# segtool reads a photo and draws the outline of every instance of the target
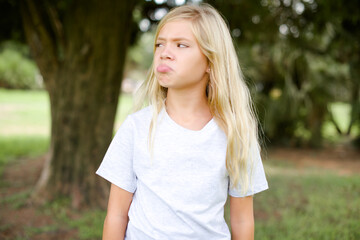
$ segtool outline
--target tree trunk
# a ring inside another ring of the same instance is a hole
[[[360,73],[359,64],[356,64],[356,61],[353,61],[350,65],[350,76],[352,80],[353,78],[352,84],[352,88],[350,94],[350,104],[351,106],[350,123],[347,130],[347,134],[350,135],[352,127],[357,124],[358,128],[360,128],[360,77]],[[360,141],[360,133],[358,130],[358,134],[357,139],[359,139]]]
[[[311,137],[309,141],[310,146],[316,148],[322,147],[323,142],[322,127],[324,120],[326,109],[324,106],[318,104],[314,101],[307,120],[308,127],[311,133]]]
[[[50,95],[51,115],[51,142],[48,157],[34,195],[55,198],[61,196],[71,197],[72,206],[76,208],[84,206],[105,206],[107,199],[108,187],[105,181],[96,176],[95,172],[99,165],[111,140],[123,71],[124,61],[131,31],[132,13],[135,1],[85,0],[72,1],[60,11],[47,1],[38,1],[28,0],[22,4],[22,11],[25,33],[33,55],[44,79],[45,86]]]

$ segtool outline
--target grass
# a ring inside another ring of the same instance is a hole
[[[106,213],[105,211],[99,210],[95,210],[93,211],[89,211],[82,215],[79,219],[70,221],[69,224],[72,228],[76,228],[78,231],[78,239],[85,239],[83,240],[92,239],[101,239],[102,233],[102,228],[104,221]]]
[[[54,216],[54,219],[65,229],[76,229],[78,233],[77,239],[83,240],[96,239],[101,239],[102,233],[102,227],[104,220],[106,212],[102,210],[89,210],[80,212],[73,210],[71,214],[68,213],[67,209],[70,209],[70,202],[68,198],[62,198],[45,205],[41,211],[50,216]],[[68,215],[76,215],[79,217],[71,217]]]
[[[49,143],[49,138],[45,136],[4,136],[0,135],[0,176],[1,176],[5,165],[10,162],[17,159],[24,157],[31,158],[39,156],[43,154],[47,151]]]
[[[49,98],[46,91],[35,90],[31,91],[21,90],[10,90],[0,89],[0,136],[44,136],[49,136],[50,130],[50,123],[51,119],[50,114]],[[128,94],[122,94],[119,100],[115,122],[115,129],[117,129],[130,111],[132,106],[132,97]]]
[[[356,175],[350,176],[341,176],[332,172],[328,172],[321,169],[307,168],[304,172],[296,174],[283,174],[283,172],[293,171],[295,167],[291,163],[283,164],[278,163],[283,161],[269,159],[265,164],[270,189],[254,196],[254,207],[256,227],[255,235],[255,239],[268,240],[272,239],[281,240],[301,240],[306,239],[323,240],[334,240],[338,239],[347,240],[351,240],[360,239],[360,223],[359,219],[360,213],[360,176]],[[225,214],[225,218],[229,220],[229,209],[226,205]],[[277,171],[273,171],[276,167]]]
[[[270,239],[284,240],[289,239],[293,240],[302,239],[330,240],[334,239],[360,239],[360,176],[341,176],[333,173],[316,171],[312,168],[297,174],[288,174],[288,170],[293,173],[296,168],[290,162],[270,160],[265,162],[270,189],[253,197],[256,221],[256,228],[255,239],[265,240]],[[48,98],[45,91],[32,91],[0,90],[0,174],[6,164],[19,158],[34,157],[44,154],[48,148],[50,119],[49,114]],[[69,199],[59,199],[46,205],[38,211],[54,217],[56,224],[48,225],[39,228],[27,227],[24,232],[30,238],[40,233],[76,229],[78,234],[76,239],[88,240],[101,238],[103,220],[106,212],[99,210],[89,210],[75,213],[76,217],[71,217],[74,213],[68,215]],[[115,131],[131,109],[131,95],[121,95],[115,126]],[[1,205],[6,204],[15,209],[23,206],[30,193],[25,191],[10,196],[0,201]],[[347,110],[339,105],[335,105],[334,112],[340,112],[338,119],[341,123]],[[228,220],[229,210],[227,205],[225,211]],[[0,226],[0,230],[8,228],[10,226]]]
[[[22,207],[26,204],[26,202],[30,196],[31,195],[31,191],[29,190],[24,190],[26,191],[21,191],[17,193],[11,195],[7,197],[2,198],[0,201],[0,205],[6,204],[10,204],[13,209],[18,209]]]
[[[0,89],[0,136],[12,136],[16,135],[21,136],[28,136],[33,135],[40,136],[48,136],[50,131],[50,120],[49,101],[47,93],[44,91],[35,91],[13,90],[8,90]]]
[[[255,207],[259,217],[256,222],[256,239],[290,239],[294,240],[301,239],[325,239],[329,240],[336,239],[360,239],[360,223],[359,219],[360,209],[360,177],[356,176],[340,176],[332,174],[311,175],[291,176],[290,175],[284,176],[278,175],[270,176],[269,179],[271,190],[255,197]]]
[[[293,175],[282,175],[278,172],[269,174],[268,178],[270,190],[257,194],[254,198],[255,220],[256,224],[255,239],[264,240],[276,239],[277,240],[306,240],[310,239],[319,240],[334,240],[338,239],[347,240],[353,240],[360,239],[360,223],[359,219],[360,211],[360,176],[341,176],[327,172],[316,174],[310,169],[309,174]],[[65,199],[61,199],[50,204],[40,211],[55,217],[63,229],[77,229],[78,233],[77,239],[88,240],[97,239],[101,239],[103,220],[105,216],[105,211],[97,210],[87,211],[79,213],[80,217],[75,219],[69,218],[66,212],[69,205],[69,201]],[[30,230],[33,233],[44,231],[48,229],[52,230],[53,225]],[[229,220],[229,206],[226,204],[225,213],[225,218]],[[270,160],[266,167],[271,168],[274,161]],[[280,168],[294,168],[287,165]]]

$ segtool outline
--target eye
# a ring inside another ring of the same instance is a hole
[[[187,48],[188,46],[184,44],[179,43],[178,42],[177,47],[182,48]]]
[[[155,46],[157,48],[163,46],[163,44],[161,43],[156,43]]]

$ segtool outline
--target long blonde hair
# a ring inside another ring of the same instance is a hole
[[[166,23],[177,20],[187,20],[191,22],[192,30],[194,35],[197,40],[201,50],[208,60],[210,68],[209,80],[207,88],[207,96],[211,112],[216,121],[226,134],[227,140],[226,167],[230,177],[231,187],[236,187],[241,182],[241,188],[244,194],[248,190],[251,179],[247,171],[252,168],[252,164],[256,156],[255,151],[259,151],[257,124],[256,118],[253,110],[251,98],[248,88],[245,83],[244,79],[228,27],[221,15],[209,4],[201,4],[199,5],[187,5],[174,8],[162,19],[158,25],[155,37],[156,40],[161,29]],[[164,105],[164,101],[167,93],[167,89],[161,86],[156,79],[153,64],[146,79],[140,88],[138,92],[140,96],[135,100],[135,110],[141,109],[145,101],[152,106],[154,114],[150,125],[149,140],[149,147],[152,149],[156,127],[157,117]]]

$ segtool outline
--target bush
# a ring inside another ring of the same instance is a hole
[[[29,89],[37,89],[42,88],[42,78],[36,65],[34,61],[30,58],[28,53],[29,51],[27,47],[23,45],[16,43],[11,42],[7,42],[2,45],[0,49],[0,87],[10,88]]]

